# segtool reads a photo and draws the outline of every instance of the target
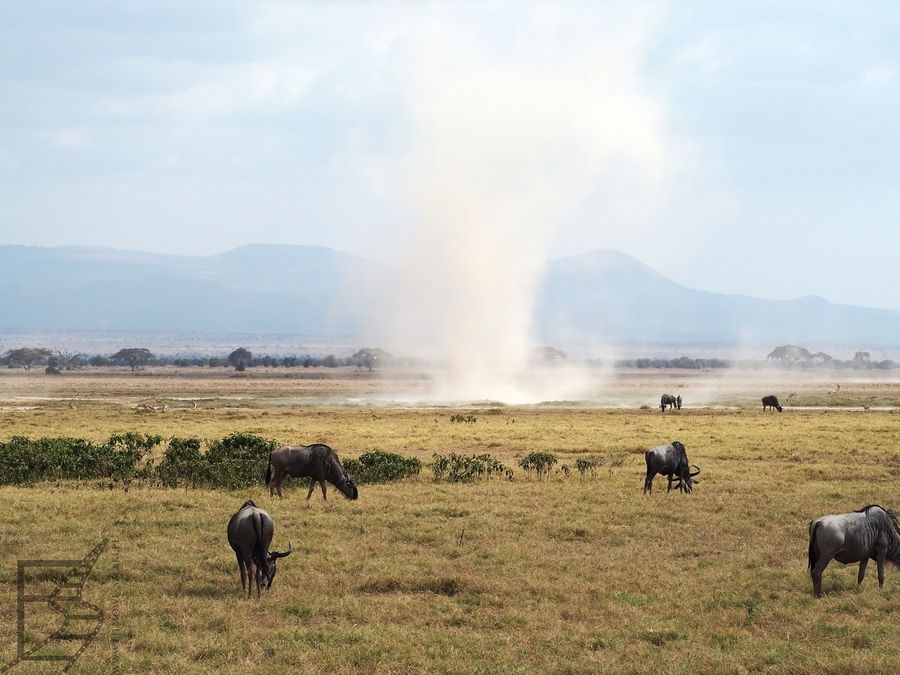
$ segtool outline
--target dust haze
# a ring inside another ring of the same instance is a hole
[[[486,43],[449,13],[421,24],[411,48],[417,51],[416,67],[404,75],[408,108],[417,132],[402,167],[394,171],[407,188],[414,221],[407,240],[399,243],[401,266],[412,272],[415,282],[394,291],[374,330],[393,350],[429,359],[435,364],[432,396],[444,400],[497,400],[513,403],[585,398],[597,376],[573,365],[542,366],[533,354],[543,343],[533,324],[535,296],[556,228],[598,188],[615,195],[621,205],[637,199],[646,204],[664,186],[672,155],[664,130],[665,106],[641,87],[640,64],[653,18],[644,12],[621,15],[615,25],[585,27],[571,17],[532,6],[512,28],[509,42],[500,48]],[[614,227],[616,223],[596,222],[598,228]]]

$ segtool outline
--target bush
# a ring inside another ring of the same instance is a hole
[[[157,477],[160,483],[167,487],[175,487],[182,485],[195,487],[207,483],[207,464],[204,456],[200,453],[201,441],[196,438],[186,438],[174,437],[170,440],[163,459],[157,468]]]
[[[205,456],[208,467],[207,472],[207,482],[210,486],[235,489],[263,483],[268,459],[268,454],[278,446],[275,442],[252,434],[234,433],[225,438],[211,443]]]
[[[557,458],[553,454],[545,452],[532,452],[523,459],[519,461],[519,465],[527,474],[534,470],[539,478],[548,477],[551,469],[557,462]]]
[[[512,472],[498,460],[488,454],[465,456],[452,453],[448,455],[434,454],[432,468],[435,481],[460,482],[471,482],[486,476],[506,474],[511,479]]]
[[[357,459],[348,459],[343,462],[344,467],[357,484],[372,483],[381,483],[402,480],[419,474],[422,465],[418,459],[380,450],[374,450],[363,454]]]
[[[7,443],[0,443],[0,482],[7,484],[32,484],[41,480],[65,480],[109,479],[121,484],[127,489],[135,478],[145,479],[150,477],[151,467],[145,456],[160,442],[161,437],[133,433],[112,436],[105,444],[98,445],[80,438],[45,438],[34,440],[22,437],[14,437]]]
[[[477,420],[476,416],[470,415],[455,414],[450,417],[450,421],[456,423],[475,423]]]
[[[594,477],[596,468],[602,463],[601,458],[594,456],[590,456],[576,459],[575,466],[580,475],[583,477],[588,473]]]

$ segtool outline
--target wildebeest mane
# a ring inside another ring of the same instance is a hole
[[[314,456],[314,461],[321,465],[326,479],[334,485],[339,481],[346,480],[347,476],[341,465],[337,455],[331,447],[324,444],[316,443],[309,446],[309,447]]]
[[[867,513],[870,508],[878,508],[885,512],[898,535],[900,535],[900,523],[894,510],[888,509],[877,504],[872,504],[865,506],[855,512],[862,513]]]

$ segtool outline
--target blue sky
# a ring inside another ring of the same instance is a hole
[[[678,282],[697,288],[778,298],[817,294],[838,302],[900,308],[900,5],[892,2],[746,3],[695,2],[530,4],[519,2],[406,3],[224,2],[12,3],[0,29],[0,244],[86,244],[196,254],[216,253],[248,242],[319,244],[398,264],[414,264],[421,253],[459,238],[476,248],[484,236],[489,254],[554,257],[604,247],[629,252]],[[458,225],[457,216],[472,213],[474,225]]]

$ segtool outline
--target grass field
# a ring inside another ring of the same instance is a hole
[[[821,382],[800,380],[757,393],[795,391],[814,408],[763,414],[755,392],[763,383],[728,378],[715,384],[720,407],[692,408],[665,414],[638,406],[679,385],[697,401],[702,376],[691,373],[624,373],[616,384],[632,407],[490,405],[464,409],[478,419],[472,424],[450,422],[454,406],[337,405],[335,401],[422,386],[414,376],[387,384],[364,374],[346,373],[332,379],[194,377],[173,373],[63,377],[5,372],[0,379],[0,437],[75,435],[100,440],[123,430],[219,438],[231,431],[249,431],[286,443],[326,441],[345,458],[376,448],[417,456],[427,463],[434,452],[490,452],[510,466],[531,450],[549,450],[571,467],[578,456],[597,454],[605,459],[595,476],[497,479],[471,484],[434,483],[427,467],[417,480],[360,488],[360,501],[349,503],[332,490],[327,505],[318,493],[307,507],[303,485],[278,502],[261,486],[243,492],[133,488],[128,492],[73,484],[1,489],[0,532],[0,660],[15,657],[17,558],[80,558],[105,535],[110,541],[85,589],[85,598],[104,609],[105,625],[71,672],[271,672],[302,671],[355,672],[898,672],[900,662],[900,570],[890,567],[880,592],[872,565],[861,589],[856,588],[856,569],[832,563],[825,573],[825,598],[814,600],[806,568],[807,524],[818,515],[855,509],[872,502],[900,509],[900,413],[857,407],[862,400],[897,401],[899,386],[890,380],[841,383],[846,408],[814,407],[830,401]],[[257,602],[242,599],[236,561],[224,537],[227,520],[247,497],[269,511],[276,521],[275,545],[280,551],[292,540],[296,553],[280,562],[274,589]],[[675,439],[683,441],[703,480],[692,495],[666,494],[660,478],[653,497],[642,497],[645,448]],[[141,401],[163,402],[169,410],[148,413],[134,408]]]

